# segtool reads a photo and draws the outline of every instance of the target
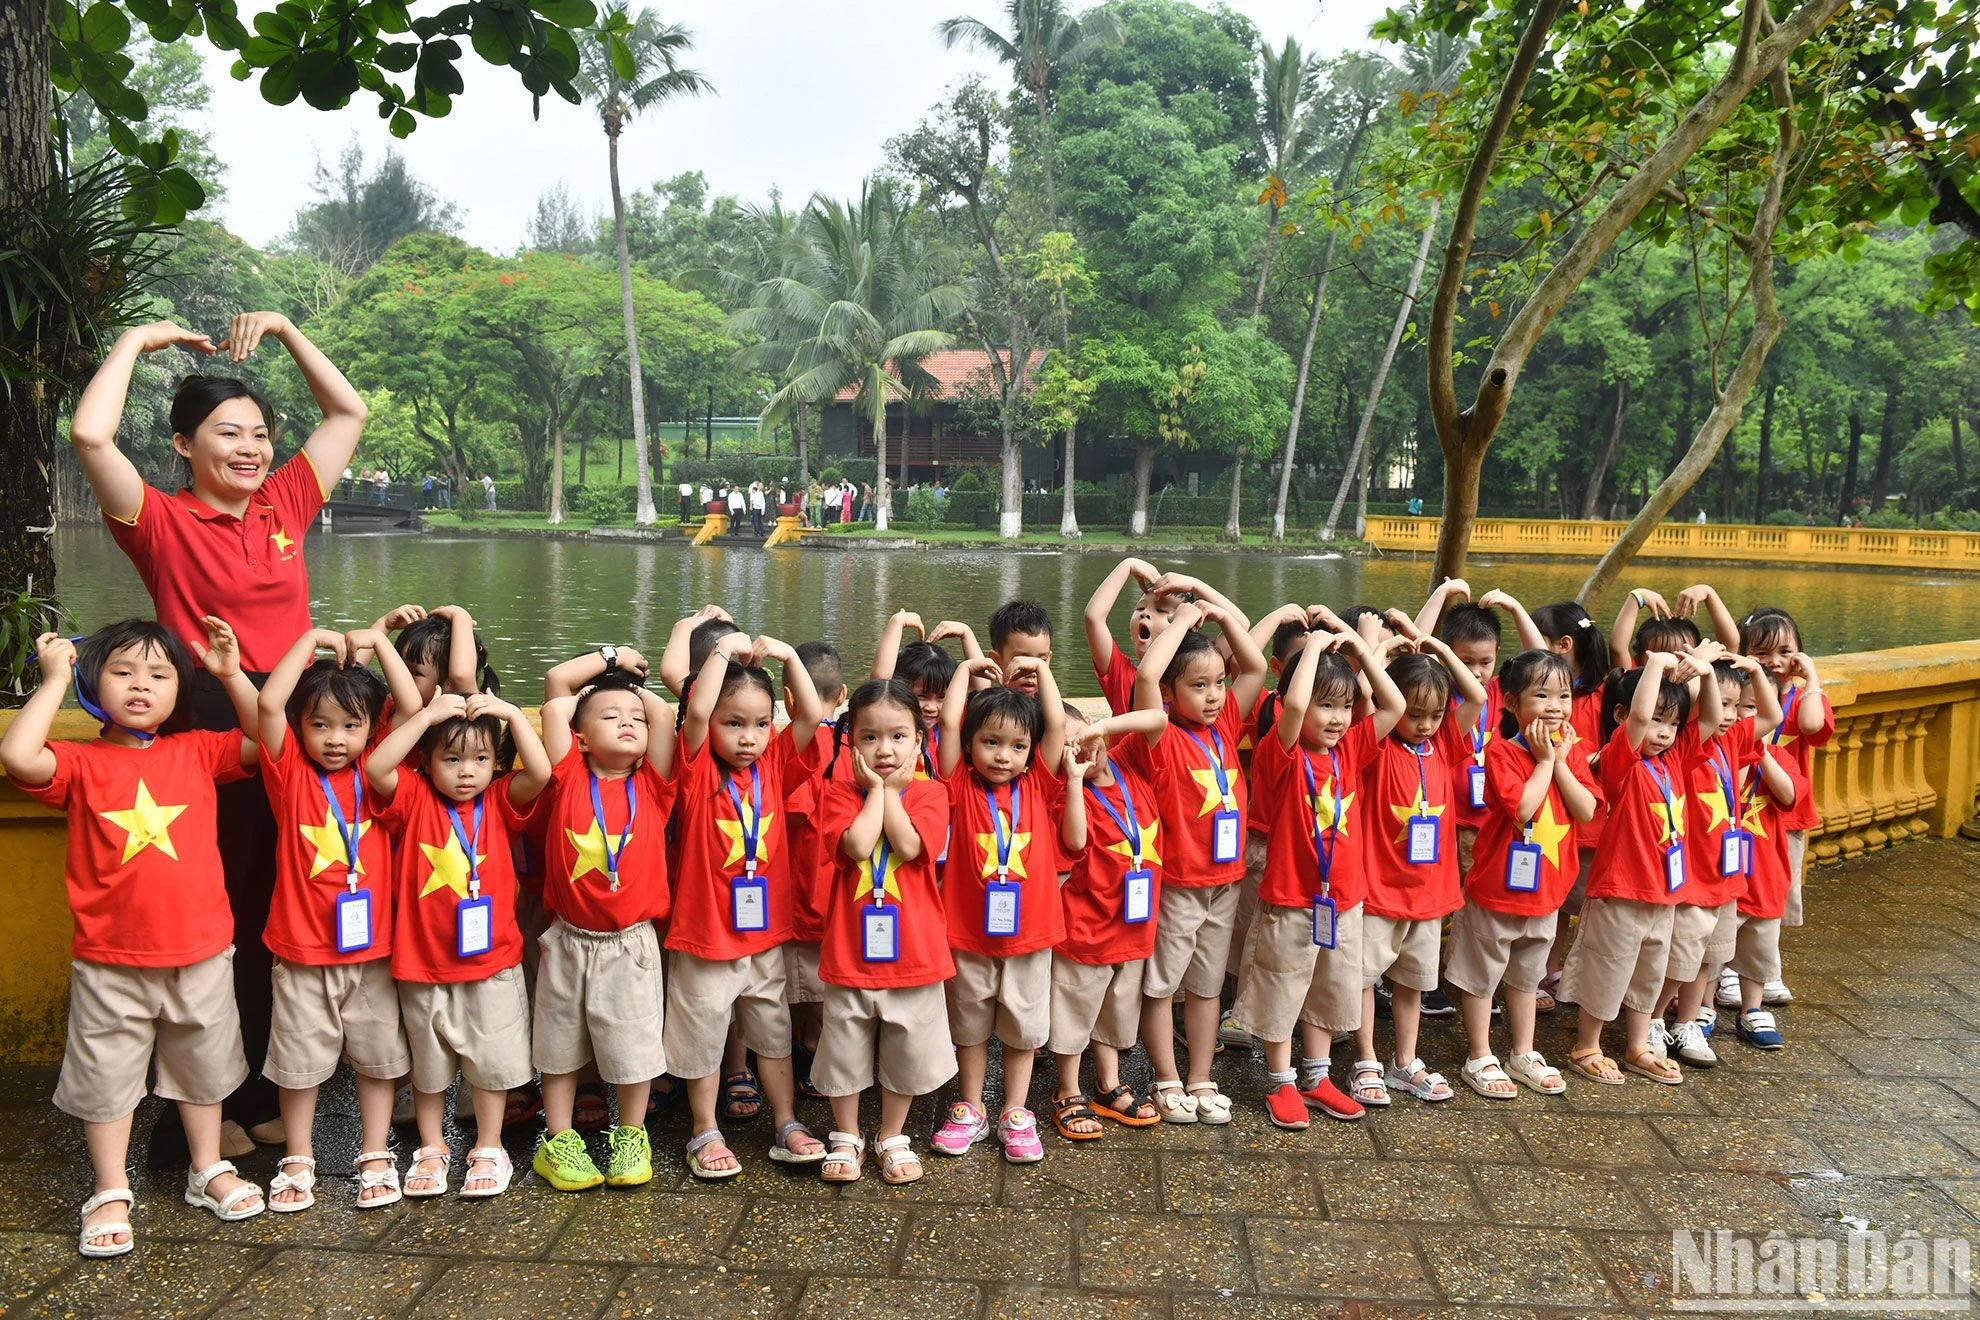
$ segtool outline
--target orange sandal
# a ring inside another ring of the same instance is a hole
[[[1078,1142],[1098,1140],[1104,1136],[1104,1131],[1099,1122],[1098,1116],[1090,1106],[1088,1097],[1083,1094],[1075,1094],[1069,1097],[1054,1100],[1054,1122],[1059,1135],[1067,1141]],[[1076,1131],[1068,1125],[1081,1119],[1092,1124],[1092,1131]]]
[[[1598,1046],[1585,1050],[1576,1050],[1569,1053],[1569,1064],[1572,1070],[1589,1081],[1612,1086],[1624,1085],[1624,1077],[1613,1061],[1606,1056]]]
[[[1132,1128],[1140,1128],[1158,1125],[1161,1121],[1161,1116],[1151,1101],[1137,1097],[1131,1088],[1123,1084],[1115,1087],[1097,1097],[1095,1112],[1098,1117]],[[1130,1106],[1126,1109],[1118,1107],[1124,1099]]]

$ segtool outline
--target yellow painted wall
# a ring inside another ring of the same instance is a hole
[[[1722,561],[1761,558],[1823,565],[1980,572],[1980,533],[1717,524],[1667,523],[1657,526],[1638,556],[1645,559]],[[1471,549],[1498,554],[1595,558],[1610,549],[1627,524],[1620,522],[1502,519],[1479,519],[1473,526]],[[1441,521],[1434,517],[1383,517],[1369,518],[1364,539],[1384,551],[1434,552]]]

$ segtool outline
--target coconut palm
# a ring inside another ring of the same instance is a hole
[[[749,305],[729,318],[729,332],[757,340],[738,355],[740,364],[771,372],[782,382],[762,412],[762,425],[771,426],[800,407],[831,401],[850,387],[854,412],[870,419],[876,450],[876,530],[886,530],[890,519],[886,411],[890,396],[904,399],[935,384],[920,359],[954,342],[943,326],[963,313],[966,301],[953,252],[914,235],[893,195],[881,181],[869,179],[856,202],[814,197],[798,225],[781,272],[758,283]]]
[[[711,83],[698,71],[681,67],[679,61],[692,47],[692,32],[682,25],[663,23],[650,8],[630,16],[622,0],[606,9],[581,49],[581,69],[576,84],[585,98],[597,105],[608,142],[608,161],[624,326],[630,375],[630,391],[637,476],[636,523],[650,526],[656,518],[651,485],[643,383],[633,305],[631,276],[619,166],[619,139],[626,121],[635,114],[671,99],[714,91]]]
[[[1252,308],[1252,319],[1260,317],[1279,231],[1279,217],[1290,187],[1295,186],[1312,166],[1321,146],[1319,123],[1308,107],[1320,83],[1320,59],[1305,53],[1295,38],[1288,36],[1281,51],[1261,45],[1262,80],[1259,131],[1268,173],[1261,201],[1267,206],[1266,240]]]

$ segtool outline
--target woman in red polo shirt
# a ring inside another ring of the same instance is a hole
[[[354,455],[366,413],[365,402],[331,362],[278,312],[237,314],[217,346],[207,336],[165,320],[124,332],[78,402],[71,426],[72,444],[114,539],[132,562],[153,601],[157,620],[184,639],[204,639],[201,617],[211,613],[230,620],[239,638],[243,665],[258,686],[292,643],[312,626],[302,540],[334,481]],[[272,407],[240,379],[195,374],[180,382],[170,413],[174,448],[189,464],[188,484],[172,494],[149,485],[116,443],[131,375],[139,356],[174,346],[243,363],[266,336],[288,349],[323,415],[299,453],[275,469]],[[275,826],[261,785],[251,781],[218,789],[220,818],[229,822],[219,841],[235,926],[235,976],[252,1076],[225,1108],[228,1117],[247,1126],[276,1116],[276,1091],[257,1071],[265,1053],[271,1003],[271,956],[261,940],[274,887]],[[218,683],[198,682],[190,695],[193,724],[208,729],[237,728],[231,703]],[[163,1131],[152,1142],[152,1163],[180,1158],[175,1132]]]

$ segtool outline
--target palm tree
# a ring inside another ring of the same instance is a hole
[[[623,317],[630,374],[630,392],[637,471],[636,523],[650,526],[656,519],[651,483],[643,383],[633,305],[631,276],[619,167],[619,139],[628,117],[670,99],[714,91],[711,83],[698,71],[680,67],[679,60],[692,46],[692,32],[682,25],[663,23],[651,9],[643,9],[626,24],[627,11],[622,0],[606,10],[581,49],[581,69],[576,84],[585,98],[597,104],[608,143],[608,158]]]
[[[1252,307],[1252,320],[1260,318],[1279,230],[1279,217],[1289,189],[1310,168],[1320,147],[1318,123],[1307,107],[1318,88],[1320,73],[1319,58],[1305,54],[1295,38],[1288,36],[1281,52],[1262,45],[1262,94],[1260,100],[1260,137],[1269,171],[1262,200],[1267,206],[1266,241]]]
[[[966,301],[952,253],[913,234],[893,195],[881,181],[868,179],[857,202],[814,198],[801,220],[781,272],[759,283],[749,305],[729,318],[729,331],[758,340],[738,355],[740,364],[773,372],[783,381],[762,413],[762,425],[771,426],[797,408],[830,401],[846,388],[854,389],[853,411],[870,419],[876,450],[876,530],[885,530],[890,522],[886,408],[890,396],[904,399],[935,384],[920,359],[954,342],[942,325],[963,313]]]

